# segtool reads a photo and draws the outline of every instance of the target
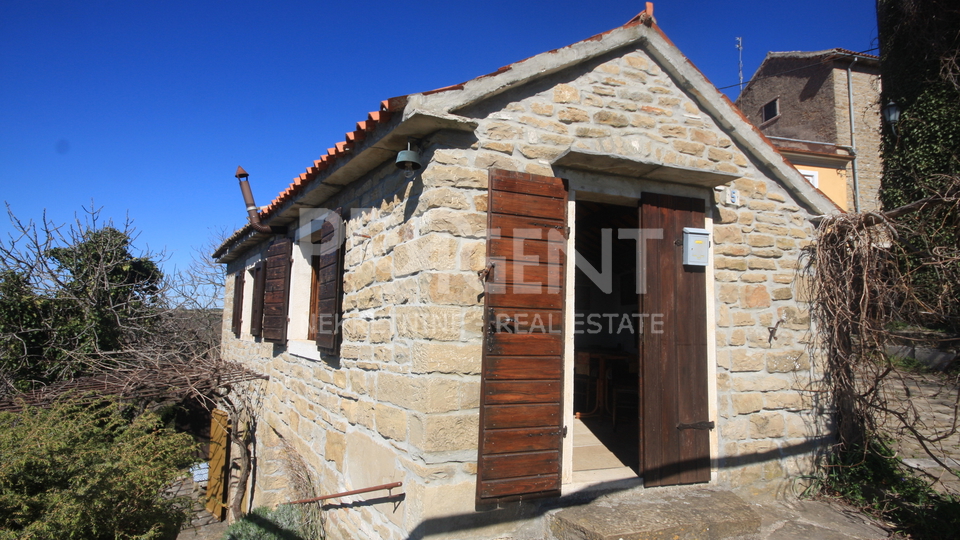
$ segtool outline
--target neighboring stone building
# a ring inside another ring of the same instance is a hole
[[[639,476],[649,486],[707,482],[718,486],[773,485],[810,470],[813,452],[823,440],[808,385],[815,371],[804,345],[810,321],[795,275],[801,250],[812,239],[812,218],[838,208],[804,180],[670,42],[652,20],[652,4],[622,27],[454,86],[386,100],[258,214],[263,223],[287,232],[258,232],[251,224],[236,232],[213,255],[228,268],[222,353],[271,377],[264,390],[251,500],[254,505],[281,503],[297,497],[281,463],[291,447],[309,465],[324,495],[400,481],[400,490],[370,494],[367,502],[342,501],[326,512],[330,538],[543,538],[539,516],[578,489],[639,489]],[[419,151],[422,168],[409,177],[393,161],[409,145]]]
[[[770,52],[735,102],[748,118],[755,123],[788,160],[833,201],[846,211],[874,211],[880,208],[879,193],[881,173],[881,136],[879,57],[837,48],[814,52]]]

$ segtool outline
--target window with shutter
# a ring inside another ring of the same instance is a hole
[[[322,352],[336,355],[338,351],[340,340],[340,314],[343,277],[343,242],[342,209],[338,208],[335,212],[337,218],[325,220],[320,230],[319,254],[313,258],[313,285],[311,295],[310,326],[313,338]]]
[[[261,333],[264,340],[276,343],[284,343],[286,339],[288,316],[288,307],[292,246],[292,241],[288,238],[279,238],[268,248],[265,272],[265,279],[263,303],[262,329]]]
[[[231,329],[235,336],[239,338],[240,336],[242,320],[243,298],[244,274],[244,270],[242,269],[235,274],[234,283],[233,305]]]
[[[251,318],[250,331],[251,335],[258,337],[262,335],[263,319],[264,295],[265,291],[266,273],[264,263],[260,262],[254,266],[252,271],[253,275],[253,284],[251,314]]]

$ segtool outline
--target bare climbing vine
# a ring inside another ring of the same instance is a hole
[[[936,183],[942,187],[922,200],[884,213],[841,214],[824,218],[819,225],[816,242],[807,249],[800,273],[810,285],[811,309],[815,338],[810,345],[823,360],[822,390],[832,398],[842,450],[864,449],[869,440],[902,441],[909,438],[917,443],[925,455],[949,473],[960,473],[960,467],[948,456],[960,453],[957,441],[960,396],[957,373],[926,369],[903,358],[903,351],[919,346],[955,352],[960,343],[957,332],[960,325],[960,178],[940,179]],[[952,243],[945,245],[943,238],[952,238]]]

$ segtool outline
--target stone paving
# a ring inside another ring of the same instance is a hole
[[[903,383],[888,384],[888,407],[916,420],[917,431],[931,439],[942,437],[940,441],[929,446],[935,456],[956,471],[960,471],[960,433],[956,429],[956,411],[958,395],[957,379],[939,373],[923,374],[899,372]],[[927,453],[913,435],[899,427],[895,417],[888,417],[886,421],[886,432],[895,443],[895,449],[906,465],[928,476],[931,480],[939,479],[933,486],[938,491],[960,494],[960,478],[946,470]]]
[[[835,501],[806,501],[745,488],[732,491],[691,486],[635,492],[626,496],[614,494],[600,497],[591,504],[569,507],[555,515],[544,538],[555,540],[590,538],[674,538],[678,540],[701,537],[752,540],[788,540],[801,539],[834,540],[873,540],[898,538],[887,530],[882,524],[852,508]],[[180,533],[176,540],[222,540],[227,523],[216,520],[195,498],[195,518]],[[191,480],[187,479],[178,485],[177,495],[198,495]],[[583,526],[578,528],[569,525],[578,523]],[[664,531],[672,533],[663,537]],[[510,540],[509,536],[499,540]]]
[[[193,517],[190,523],[181,530],[176,540],[221,540],[227,527],[227,522],[222,522],[217,519],[205,509],[202,503],[202,496],[204,492],[205,486],[195,484],[191,476],[187,476],[176,483],[172,491],[175,496],[186,496],[193,499],[192,511]]]
[[[866,540],[903,538],[891,532],[884,524],[854,508],[834,500],[799,500],[793,496],[785,495],[776,496],[765,492],[752,492],[748,487],[734,491],[762,518],[758,535],[745,537],[760,540],[782,540],[805,539],[830,540],[853,539]]]
[[[569,507],[555,512],[548,518],[547,537],[551,540],[634,540],[657,539],[689,540],[698,539],[789,540],[799,539],[838,540],[845,539],[868,540],[895,538],[883,525],[855,509],[833,501],[807,501],[749,489],[728,490],[691,486],[672,488],[661,488],[601,496],[588,504]]]

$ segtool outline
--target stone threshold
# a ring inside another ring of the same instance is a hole
[[[588,504],[561,509],[548,516],[549,539],[557,540],[672,540],[717,539],[749,537],[760,534],[761,516],[733,492],[720,489],[699,487],[691,487],[632,490],[621,495],[599,497]]]

